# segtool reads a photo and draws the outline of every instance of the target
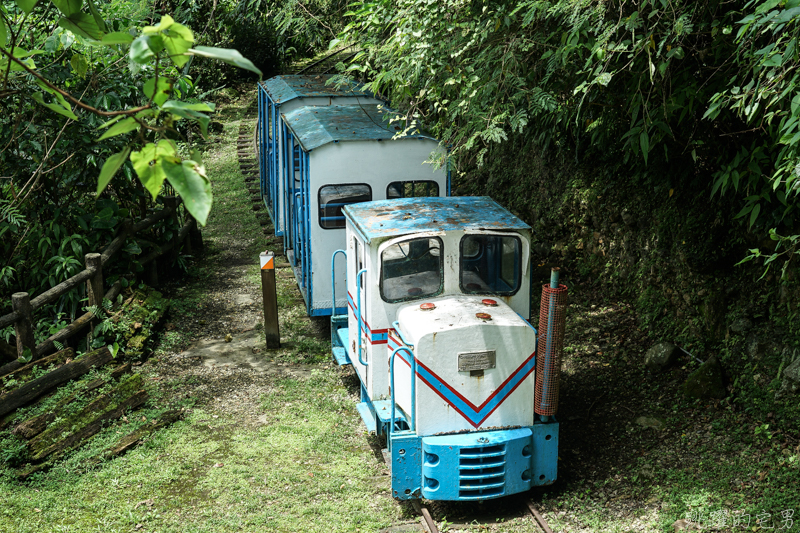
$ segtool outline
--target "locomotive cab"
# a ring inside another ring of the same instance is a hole
[[[530,227],[488,197],[390,199],[349,205],[342,210],[346,220],[347,314],[332,316],[333,357],[341,364],[352,364],[361,382],[361,402],[357,407],[368,429],[386,437],[391,462],[393,495],[398,499],[483,500],[521,492],[537,485],[552,484],[556,476],[558,424],[553,417],[540,417],[534,413],[537,332],[524,317],[530,315]]]

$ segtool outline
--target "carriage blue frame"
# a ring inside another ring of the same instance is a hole
[[[280,104],[273,101],[262,82],[258,84],[258,111],[259,141],[258,145],[259,165],[259,180],[261,196],[273,224],[276,236],[283,236],[284,231],[280,229],[276,218],[278,211],[278,199],[276,194],[279,176],[279,164],[277,156],[278,145],[279,115]]]

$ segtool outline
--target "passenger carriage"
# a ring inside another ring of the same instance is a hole
[[[311,316],[330,315],[334,305],[332,292],[330,266],[331,254],[345,244],[345,220],[341,208],[354,203],[413,196],[437,196],[449,194],[448,171],[428,163],[432,155],[441,151],[438,141],[430,136],[414,133],[396,137],[400,126],[389,121],[396,114],[380,105],[354,105],[304,106],[282,115],[280,139],[283,139],[283,179],[280,190],[283,196],[283,227],[284,247]],[[339,297],[335,303],[337,312],[344,313],[346,304],[343,262],[333,282]]]
[[[347,205],[342,210],[346,228],[346,248],[335,253],[346,255],[348,312],[337,311],[331,319],[334,359],[340,364],[352,364],[361,382],[361,402],[357,407],[367,428],[385,437],[392,470],[392,494],[398,499],[481,500],[517,493],[556,480],[558,425],[554,418],[534,413],[535,384],[558,368],[536,369],[537,332],[528,321],[531,300],[530,227],[488,197],[453,197],[385,200]]]
[[[258,93],[260,192],[272,220],[276,235],[282,236],[284,231],[284,214],[282,181],[285,141],[282,136],[281,116],[303,106],[322,106],[351,104],[370,105],[381,104],[385,102],[355,83],[350,83],[343,86],[327,85],[332,75],[284,75],[271,78],[258,84]]]

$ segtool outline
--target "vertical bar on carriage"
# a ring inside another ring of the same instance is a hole
[[[308,289],[308,305],[310,310],[312,308],[313,296],[313,285],[311,255],[313,251],[311,245],[311,219],[312,215],[310,209],[310,152],[303,152],[305,175],[304,211],[305,215],[303,221],[305,228],[306,240],[307,244],[305,252],[305,263],[307,266],[306,273]]]
[[[290,236],[291,238],[291,229],[289,225],[289,217],[290,209],[288,203],[289,188],[287,164],[288,154],[288,128],[286,124],[281,121],[281,161],[280,178],[283,191],[283,204],[282,215],[284,226],[284,249],[288,250],[291,245]]]
[[[332,292],[332,309],[331,316],[336,317],[335,283],[336,280],[335,275],[335,259],[337,254],[342,253],[345,257],[345,261],[347,261],[347,255],[345,249],[338,249],[333,253],[331,261],[331,270]],[[345,307],[345,315],[347,314],[346,305]],[[346,267],[345,269],[345,276],[346,274]],[[345,290],[346,288],[346,282],[345,284]],[[347,350],[347,347],[344,348]]]
[[[279,182],[279,143],[278,139],[279,111],[279,106],[270,99],[271,113],[271,126],[272,131],[271,142],[272,151],[271,170],[272,206],[275,216],[274,221],[277,226],[274,234],[282,236],[284,232],[281,219],[282,214],[280,209],[281,201],[280,194],[281,188]]]
[[[361,281],[362,277],[367,271],[367,269],[361,269],[357,274],[356,280],[357,288],[357,296],[356,307],[358,322],[358,357],[359,363],[368,367],[368,363],[362,359],[362,344],[361,340],[362,338],[361,334],[363,329],[363,323],[361,299]]]
[[[550,368],[550,362],[552,355],[552,350],[553,334],[555,326],[555,305],[556,299],[554,294],[549,300],[546,340],[544,367],[546,369]],[[542,375],[543,380],[542,389],[542,408],[549,408],[550,404],[548,398],[548,380]],[[558,268],[553,268],[551,272],[550,289],[557,289],[559,285],[559,272]],[[549,421],[549,416],[542,416],[543,421]]]

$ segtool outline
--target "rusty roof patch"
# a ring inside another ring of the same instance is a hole
[[[374,239],[397,236],[424,231],[481,230],[529,230],[530,226],[488,197],[438,197],[436,198],[410,198],[367,202],[348,205],[343,208],[343,213],[354,224],[370,244]]]
[[[261,82],[262,87],[266,90],[273,102],[280,104],[299,98],[322,97],[337,97],[348,96],[355,97],[376,98],[371,92],[365,90],[362,85],[354,83],[337,88],[335,84],[326,84],[333,75],[280,75]]]
[[[301,145],[304,151],[309,151],[332,142],[363,141],[391,141],[402,127],[388,121],[392,118],[399,116],[397,112],[375,104],[328,106],[304,106],[282,115],[284,122]],[[408,139],[426,139],[438,142],[430,136],[414,133],[399,138],[399,140]]]

